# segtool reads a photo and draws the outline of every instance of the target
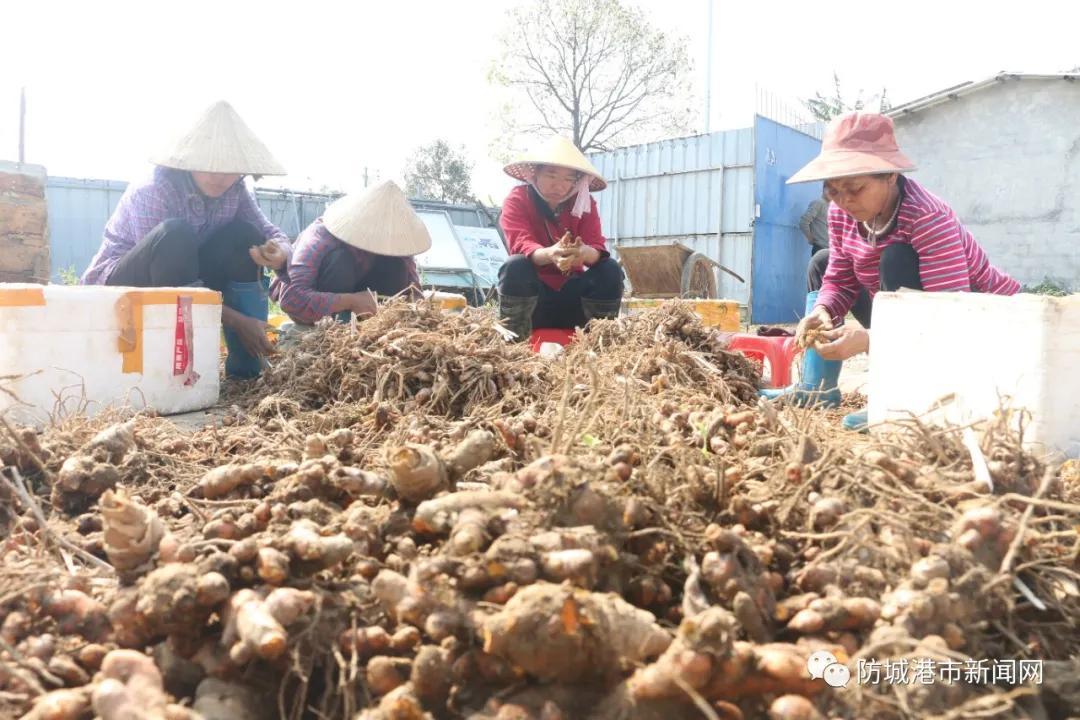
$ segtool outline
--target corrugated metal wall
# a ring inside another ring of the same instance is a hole
[[[267,218],[283,231],[291,238],[295,238],[301,231],[322,215],[331,196],[313,193],[300,193],[288,190],[256,189],[256,197],[260,207]]]
[[[473,207],[416,199],[411,199],[410,202],[416,210],[426,209],[443,210],[449,214],[452,222],[455,226],[484,228],[489,227],[497,227],[500,208],[487,208],[487,215],[481,210]]]
[[[46,184],[52,281],[59,282],[61,271],[72,271],[79,275],[85,270],[101,243],[104,226],[128,184],[116,181],[59,177],[49,177]]]
[[[754,204],[754,139],[752,127],[624,148],[589,156],[609,184],[606,190],[596,195],[604,232],[616,252],[619,246],[657,245],[678,242],[703,253],[743,276],[745,284],[722,272],[717,276],[720,296],[749,303],[751,282]]]
[[[100,246],[104,227],[127,186],[127,182],[108,180],[49,177],[46,186],[51,254],[52,281],[61,282],[61,272],[73,271],[77,275],[81,275]],[[258,188],[256,192],[257,201],[268,218],[292,238],[322,214],[328,202],[337,197],[325,194]],[[475,208],[425,201],[412,201],[415,207],[447,210],[454,224],[469,227],[492,227],[491,223],[482,211]],[[498,217],[498,208],[488,209],[494,219]]]
[[[52,281],[61,281],[60,272],[73,271],[80,276],[100,246],[104,227],[127,186],[127,182],[108,180],[49,177],[46,189],[48,205],[50,244],[52,255]],[[312,193],[300,193],[287,190],[257,189],[256,194],[259,205],[267,217],[291,237],[295,238],[300,231],[322,214],[330,196]]]

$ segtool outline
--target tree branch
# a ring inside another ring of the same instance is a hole
[[[512,15],[515,25],[503,35],[503,65],[493,68],[489,76],[515,93],[525,94],[524,112],[537,118],[511,123],[521,131],[539,128],[559,132],[569,131],[581,149],[593,149],[599,144],[607,145],[632,132],[644,133],[671,125],[665,119],[685,116],[686,73],[688,69],[683,38],[669,37],[649,24],[641,11],[624,9],[617,0],[538,0],[531,11],[518,11]]]

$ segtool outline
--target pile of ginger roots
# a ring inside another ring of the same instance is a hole
[[[325,323],[298,339],[259,381],[227,388],[227,407],[193,432],[146,411],[64,415],[42,430],[4,422],[0,430],[0,716],[40,720],[238,720],[278,718],[562,720],[1063,717],[1080,711],[1080,481],[1072,465],[1051,465],[1022,447],[1023,418],[1006,411],[971,430],[912,422],[868,436],[843,433],[834,413],[759,402],[760,371],[680,302],[614,321],[597,321],[557,358],[543,358],[508,340],[488,311],[448,314],[426,303],[397,302],[356,326]],[[872,683],[858,677],[868,663],[926,661],[968,663],[991,659],[1039,661],[1040,678]],[[851,672],[847,687],[833,687],[807,670],[811,655],[825,652]]]

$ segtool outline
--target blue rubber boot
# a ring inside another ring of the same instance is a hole
[[[863,433],[868,432],[868,410],[865,408],[861,410],[847,415],[843,418],[842,423],[843,427],[848,430]]]
[[[838,386],[838,380],[842,365],[842,361],[826,361],[815,349],[807,348],[804,353],[801,381],[784,388],[759,390],[759,395],[767,399],[787,398],[794,404],[801,406],[835,407],[840,404],[841,396]],[[809,314],[813,309],[818,295],[815,291],[808,293],[805,312]]]
[[[265,288],[261,281],[245,282],[232,281],[228,283],[223,293],[223,304],[246,316],[256,318],[264,322],[268,319],[269,304]],[[249,353],[243,345],[237,333],[229,328],[225,328],[224,332],[227,349],[227,356],[225,367],[227,375],[234,378],[249,379],[257,377],[263,369],[263,359]]]

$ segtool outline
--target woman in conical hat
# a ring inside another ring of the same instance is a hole
[[[582,328],[592,318],[615,318],[619,313],[623,291],[623,272],[607,250],[595,201],[589,192],[603,190],[607,184],[589,161],[569,139],[556,136],[503,169],[506,173],[524,183],[511,191],[503,205],[500,221],[511,256],[499,272],[500,316],[503,324],[521,340],[528,340],[533,328]]]
[[[916,168],[898,147],[891,118],[879,114],[851,113],[834,120],[827,129],[820,154],[787,182],[792,183],[824,181],[824,194],[831,202],[828,221],[830,247],[815,253],[809,265],[806,313],[796,332],[801,345],[811,331],[821,332],[821,339],[805,352],[802,382],[781,390],[761,391],[767,397],[786,397],[797,403],[835,406],[841,401],[837,384],[843,360],[869,350],[872,300],[877,291],[894,291],[903,288],[927,291],[965,291],[1010,295],[1018,292],[1020,284],[990,264],[986,254],[947,204],[904,174]],[[866,415],[864,411],[847,416],[844,425],[855,430],[866,427]],[[854,311],[861,327],[842,324],[848,312]],[[869,300],[856,306],[860,294]]]
[[[201,284],[224,293],[222,317],[228,350],[226,373],[239,377],[256,377],[262,368],[262,357],[272,350],[265,333],[268,305],[262,281],[263,267],[282,272],[291,249],[288,237],[265,217],[243,180],[243,176],[282,175],[286,172],[227,102],[219,102],[209,107],[191,129],[171,149],[150,158],[156,166],[151,179],[130,184],[106,225],[102,244],[82,278],[82,283],[142,287],[176,287]]]
[[[430,249],[432,242],[426,227],[396,183],[387,181],[365,191],[346,195],[336,201],[298,237],[287,271],[278,275],[271,287],[271,295],[294,321],[309,325],[326,316],[352,312],[359,316],[374,314],[376,309],[374,293],[392,296],[407,290],[419,291],[420,283],[414,256]]]

